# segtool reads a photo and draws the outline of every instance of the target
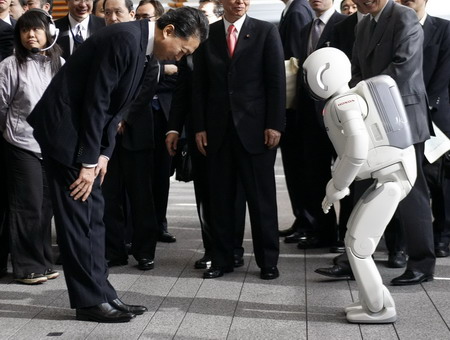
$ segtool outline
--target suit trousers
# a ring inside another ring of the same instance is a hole
[[[261,268],[276,266],[278,261],[279,252],[278,223],[274,166],[276,155],[276,150],[268,150],[260,154],[250,154],[244,148],[233,126],[228,129],[221,147],[217,152],[207,155],[207,161],[210,197],[211,229],[213,247],[212,262],[215,267],[233,268],[234,252],[234,243],[236,220],[235,202],[237,195],[238,180],[242,182],[249,211],[256,264]]]
[[[198,151],[195,141],[191,141],[189,145],[189,149],[191,153],[191,157],[193,170],[193,180],[195,195],[197,210],[201,227],[202,239],[205,251],[205,255],[210,257],[212,253],[211,228],[210,205],[207,166],[207,158]],[[236,190],[235,211],[234,252],[236,256],[241,257],[244,255],[243,240],[245,229],[246,203],[244,189],[240,180],[238,182]]]
[[[154,136],[155,148],[153,152],[155,165],[152,176],[153,182],[153,187],[155,210],[160,232],[167,231],[167,220],[166,218],[168,202],[170,183],[171,163],[172,159],[167,151],[165,143],[165,134],[167,131],[167,121],[163,111],[161,110],[154,110]]]
[[[154,259],[156,246],[159,230],[159,228],[156,217],[152,176],[155,165],[154,160],[153,149],[149,149],[134,151],[128,150],[120,145],[119,148],[121,163],[123,167],[123,171],[126,190],[130,201],[130,205],[133,230],[132,241],[132,254],[137,260],[142,259]]]
[[[93,306],[116,299],[117,293],[108,280],[108,269],[105,254],[105,227],[103,222],[104,202],[100,185],[100,177],[95,179],[90,196],[85,202],[73,199],[70,195],[69,186],[78,178],[80,170],[77,166],[66,166],[44,154],[44,166],[48,179],[53,206],[55,221],[64,273],[69,295],[71,308],[81,308]]]
[[[6,150],[6,159],[8,166],[8,177],[9,215],[11,259],[15,278],[22,278],[32,273],[43,274],[48,269],[52,269],[51,228],[52,209],[47,180],[41,159],[34,153],[5,142]]]

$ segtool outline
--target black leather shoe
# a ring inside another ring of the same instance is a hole
[[[406,261],[406,256],[403,251],[396,251],[398,252],[390,253],[389,253],[387,266],[390,268],[402,268],[406,267],[407,259]]]
[[[448,244],[444,243],[437,243],[435,246],[435,256],[438,257],[447,257],[450,255],[449,246]]]
[[[405,285],[410,285],[419,284],[423,282],[432,281],[433,279],[433,275],[431,274],[426,274],[419,272],[412,271],[407,269],[404,274],[396,278],[395,278],[391,281],[392,285],[398,286]]]
[[[238,255],[234,255],[234,268],[242,267],[244,265],[244,261],[243,257],[242,257]]]
[[[330,247],[330,253],[344,253],[345,251],[345,245],[343,241],[337,241],[335,244]]]
[[[80,308],[76,309],[76,319],[83,321],[92,321],[104,323],[115,323],[128,322],[135,317],[135,314],[121,311],[115,308],[109,303],[103,303],[96,306],[85,308]]]
[[[114,260],[109,260],[107,263],[108,267],[112,267],[128,265],[128,260],[126,259],[112,259]]]
[[[196,261],[195,260],[194,268],[197,269],[207,269],[208,265],[211,265],[211,258],[208,256],[204,255],[202,258]]]
[[[318,248],[326,245],[320,241],[320,239],[314,236],[305,236],[300,238],[298,243],[297,246],[298,249],[307,249]]]
[[[262,268],[260,274],[260,278],[264,280],[270,280],[275,279],[279,277],[279,272],[277,267],[276,266],[272,267]]]
[[[150,270],[154,268],[154,261],[150,259],[143,258],[138,260],[138,268],[141,270]]]
[[[290,235],[285,237],[284,242],[289,244],[290,243],[298,243],[300,241],[301,237],[304,237],[304,234],[305,233],[296,231]]]
[[[226,273],[233,272],[233,268],[226,268],[216,267],[212,267],[208,269],[203,273],[203,278],[206,279],[211,279],[221,277]]]
[[[334,265],[334,266],[327,268],[319,268],[315,270],[316,273],[329,277],[336,279],[344,279],[349,280],[354,278],[352,271],[350,267],[346,268],[339,265]]]
[[[0,278],[4,277],[5,275],[6,277],[7,271],[7,267],[3,267],[5,268],[0,268]]]
[[[165,231],[161,233],[160,233],[158,237],[158,241],[161,242],[168,243],[172,243],[176,242],[176,237],[169,233],[170,232]]]
[[[295,233],[295,229],[292,225],[290,228],[282,230],[279,230],[279,237],[286,237],[291,235]]]
[[[108,303],[116,309],[123,312],[131,313],[137,315],[141,315],[149,310],[145,306],[135,305],[129,305],[124,303],[118,298]]]

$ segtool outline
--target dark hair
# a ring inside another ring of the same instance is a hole
[[[92,14],[96,15],[98,14],[97,11],[98,11],[97,7],[99,0],[95,0],[93,1]]]
[[[157,27],[162,30],[168,25],[173,25],[175,29],[174,33],[176,37],[187,39],[193,36],[198,38],[202,42],[208,38],[209,28],[209,23],[204,13],[191,7],[181,7],[167,12],[157,20]]]
[[[219,17],[223,16],[224,10],[222,5],[220,1],[218,0],[199,0],[199,4],[206,3],[213,3],[214,5],[213,13],[219,18]]]
[[[124,2],[125,7],[127,8],[128,12],[131,12],[132,11],[134,7],[133,2],[132,0],[123,0]],[[103,5],[103,9],[105,9],[106,4],[107,0],[104,0]]]
[[[155,11],[155,16],[159,18],[160,17],[164,14],[165,11],[163,6],[160,1],[156,0],[141,0],[138,5],[136,9],[143,5],[147,4],[151,4],[154,7]]]
[[[22,66],[33,53],[22,45],[20,33],[22,29],[44,28],[47,40],[46,47],[50,46],[54,38],[50,35],[49,30],[50,18],[43,10],[31,9],[24,13],[17,21],[14,31],[14,37],[15,55],[19,65]],[[56,43],[49,50],[45,51],[46,56],[50,59],[52,73],[55,74],[61,66],[61,62],[60,57],[63,51]]]

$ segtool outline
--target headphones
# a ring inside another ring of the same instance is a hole
[[[53,42],[47,47],[42,49],[36,48],[31,49],[31,53],[36,53],[45,51],[53,47],[55,44],[59,34],[59,30],[55,25],[54,21],[52,17],[49,13],[42,9],[38,8],[33,8],[28,10],[28,12],[38,12],[45,15],[47,18],[49,22],[49,28],[48,28],[50,36],[54,37],[53,38]]]

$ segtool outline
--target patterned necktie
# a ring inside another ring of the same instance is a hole
[[[84,39],[81,32],[81,25],[78,25],[77,28],[77,32],[75,36],[74,37],[74,45],[73,50],[75,51],[84,41]]]
[[[227,33],[227,43],[230,56],[231,57],[233,57],[234,52],[237,40],[236,31],[237,33],[237,31],[234,25],[230,25],[228,28]]]

